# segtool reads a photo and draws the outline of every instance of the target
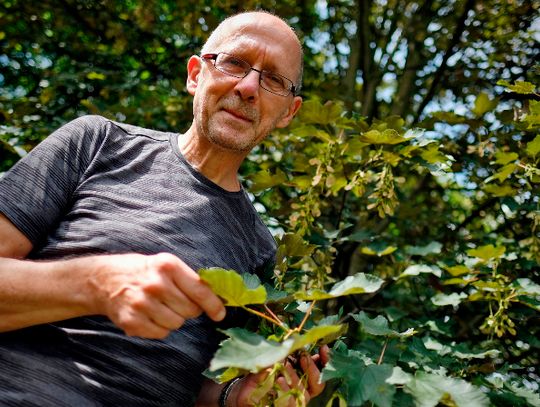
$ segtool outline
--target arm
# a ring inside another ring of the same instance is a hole
[[[196,273],[177,257],[166,253],[150,256],[135,254],[94,256],[56,261],[31,261],[23,259],[32,250],[32,244],[6,217],[0,214],[0,332],[81,316],[101,314],[106,316],[129,335],[133,335],[151,338],[163,338],[172,330],[179,328],[186,319],[196,317],[205,311],[212,320],[221,320],[225,314],[225,309],[221,301],[199,277]]]

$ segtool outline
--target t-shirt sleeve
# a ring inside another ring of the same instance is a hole
[[[70,122],[57,130],[40,143],[27,155],[20,160],[0,178],[0,211],[37,247],[57,224],[62,215],[70,207],[72,196],[96,152],[101,148],[108,120],[99,116],[84,116]]]

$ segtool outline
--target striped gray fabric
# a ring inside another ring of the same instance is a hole
[[[103,253],[121,253],[134,252],[148,254],[167,252],[176,254],[195,270],[205,267],[222,267],[242,272],[259,272],[273,263],[275,251],[274,239],[258,216],[245,191],[228,192],[208,180],[187,163],[178,149],[177,134],[160,132],[114,122],[98,116],[85,116],[68,123],[46,139],[0,179],[0,210],[35,244],[31,259],[52,259]],[[0,406],[188,406],[193,404],[202,380],[201,372],[205,369],[219,341],[215,323],[204,316],[190,321],[163,341],[127,337],[105,317],[96,316],[76,319],[0,334]],[[226,325],[233,323],[230,316]]]

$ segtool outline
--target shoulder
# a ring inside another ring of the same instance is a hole
[[[83,138],[87,140],[90,139],[98,140],[111,139],[111,140],[120,139],[127,142],[126,138],[137,137],[141,136],[158,141],[167,141],[172,133],[146,128],[130,124],[118,122],[99,115],[83,115],[69,122],[56,131],[60,137],[68,137],[71,139],[78,139]]]

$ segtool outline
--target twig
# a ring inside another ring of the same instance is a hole
[[[281,326],[279,327],[285,328],[280,320],[276,320],[273,318],[265,314],[255,310],[248,307],[242,306],[243,309],[251,313],[267,320],[271,322],[276,325]]]
[[[313,309],[316,302],[315,300],[313,301],[312,301],[301,323],[296,329],[298,330],[298,332],[302,330],[310,315]]]
[[[272,319],[273,317],[279,324],[279,326],[286,330],[288,329],[278,316],[265,304],[264,305],[265,310],[271,315]]]
[[[388,336],[385,341],[384,345],[379,358],[377,362],[377,365],[381,365],[389,340]]]

